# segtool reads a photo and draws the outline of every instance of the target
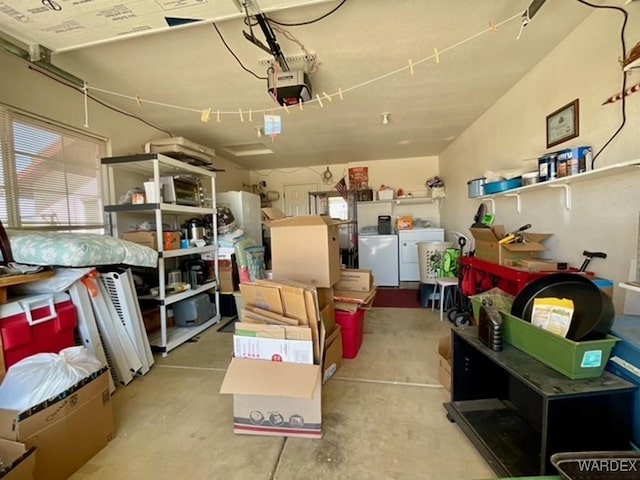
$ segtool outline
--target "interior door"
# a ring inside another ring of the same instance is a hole
[[[284,210],[286,215],[288,216],[309,215],[309,192],[316,192],[318,187],[316,183],[306,183],[302,184],[284,185]]]

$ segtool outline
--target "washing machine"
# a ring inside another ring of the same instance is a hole
[[[419,281],[420,277],[418,248],[417,244],[421,242],[440,242],[444,241],[445,232],[443,228],[420,228],[409,230],[398,230],[399,244],[399,277],[400,281]]]

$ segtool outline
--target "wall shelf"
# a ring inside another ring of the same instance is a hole
[[[412,197],[410,198],[397,198],[385,200],[376,200],[370,201],[358,202],[359,205],[374,204],[394,204],[398,205],[413,204],[429,204],[434,203],[434,199],[430,197]]]
[[[572,197],[571,184],[583,181],[594,180],[610,176],[619,175],[630,172],[640,172],[640,159],[638,159],[607,166],[570,176],[520,187],[502,192],[494,194],[477,197],[477,200],[491,205],[491,213],[495,213],[495,199],[503,197],[512,197],[516,199],[516,209],[519,214],[522,208],[522,204],[521,195],[528,192],[549,188],[564,189],[564,202],[566,210],[571,210],[572,206]]]

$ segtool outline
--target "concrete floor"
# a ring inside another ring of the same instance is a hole
[[[218,393],[232,350],[232,334],[217,332],[215,325],[197,339],[178,348],[164,358],[159,357],[150,373],[119,389],[113,396],[116,438],[73,476],[71,480],[132,479],[141,480],[272,479],[276,480],[319,479],[415,479],[434,480],[495,478],[494,474],[457,426],[446,419],[442,403],[449,400],[449,393],[438,384],[437,339],[448,332],[449,324],[439,322],[438,313],[425,309],[375,308],[366,314],[364,342],[357,358],[349,361],[323,386],[323,438],[319,440],[236,435],[232,431],[232,398]]]

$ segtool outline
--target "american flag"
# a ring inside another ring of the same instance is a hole
[[[334,188],[340,193],[345,200],[347,200],[347,193],[348,189],[347,188],[347,184],[345,178],[347,177],[342,177],[336,184]]]

